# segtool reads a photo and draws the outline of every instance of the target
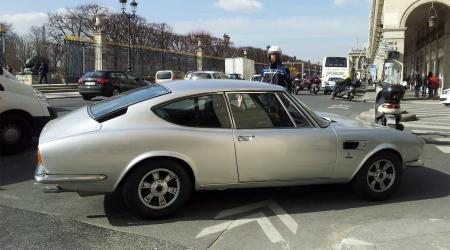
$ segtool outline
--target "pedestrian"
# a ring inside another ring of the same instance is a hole
[[[428,79],[425,74],[426,73],[422,73],[421,79],[422,83],[422,97],[426,97],[426,94],[428,86]]]
[[[282,49],[278,46],[273,46],[269,48],[268,52],[270,59],[270,63],[266,68],[262,70],[261,75],[262,81],[285,87],[291,92],[291,87],[289,83],[289,78],[290,74],[289,69],[284,67],[281,60],[282,54]]]
[[[42,84],[43,77],[44,79],[45,77],[45,84],[48,84],[47,73],[48,75],[49,68],[47,64],[46,65],[45,61],[42,61],[40,67],[39,66],[40,79],[39,83]]]
[[[428,89],[429,97],[431,100],[433,97],[433,91],[432,86],[431,79],[433,75],[432,71],[431,73],[430,71],[427,76]]]
[[[433,75],[430,79],[431,88],[433,93],[432,94],[432,98],[435,98],[437,95],[437,91],[439,87],[439,79],[437,75],[438,74],[433,74]]]
[[[422,85],[422,82],[419,74],[417,74],[419,73],[415,74],[414,79],[414,85],[415,97],[419,97],[420,90]]]
[[[9,65],[6,65],[6,70],[10,73],[12,74],[13,72],[12,66],[11,68]]]

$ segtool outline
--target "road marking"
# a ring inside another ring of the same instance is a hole
[[[432,125],[425,125],[419,126],[422,124],[413,124],[411,125],[407,124],[403,124],[407,127],[410,128],[420,128],[431,129],[446,130],[450,130],[450,126],[446,125],[447,126],[438,125],[440,126]]]
[[[410,131],[414,134],[427,135],[425,134],[436,135],[441,135],[446,136],[450,135],[450,132],[446,132],[431,130],[414,129],[413,129]]]
[[[344,109],[348,110],[350,108],[349,105],[345,105],[339,104],[337,105],[332,105],[327,108],[330,109]]]
[[[236,220],[222,223],[205,228],[195,237],[198,238],[217,233],[222,231],[224,232],[245,224],[256,221],[262,229],[269,240],[273,243],[287,243],[263,212],[258,212],[249,216]],[[298,229],[298,224],[285,210],[272,200],[263,201],[238,207],[221,211],[214,219],[220,219],[226,217],[251,211],[256,209],[269,207],[288,229],[295,235]]]
[[[450,146],[436,146],[440,151],[446,154],[450,154]]]

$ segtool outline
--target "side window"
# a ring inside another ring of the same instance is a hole
[[[127,79],[132,81],[136,80],[136,76],[135,76],[132,74],[127,72],[126,75]]]
[[[153,110],[155,114],[167,121],[182,126],[208,128],[231,128],[231,125],[225,101],[222,95],[218,94],[210,95],[190,98],[173,102]]]
[[[213,78],[216,79],[220,79],[220,75],[217,73],[213,73]]]
[[[271,128],[290,128],[295,127],[286,111],[274,93],[231,93],[227,95],[230,102],[234,120],[237,129],[248,129]]]
[[[125,80],[126,78],[124,74],[119,72],[115,72],[110,74],[114,77],[113,78],[121,80]]]
[[[309,124],[307,119],[302,115],[294,105],[293,103],[288,100],[286,96],[282,94],[279,94],[279,96],[286,108],[289,113],[296,124],[300,127],[310,127],[310,124]]]

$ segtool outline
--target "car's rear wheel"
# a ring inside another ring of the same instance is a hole
[[[174,213],[186,203],[191,195],[193,188],[192,180],[184,167],[175,161],[167,160],[156,160],[145,162],[134,170],[127,178],[123,187],[123,198],[129,209],[134,213],[145,219],[160,218],[168,216]]]
[[[363,166],[353,180],[352,183],[354,190],[365,199],[370,200],[382,200],[387,198],[394,193],[400,184],[402,176],[402,161],[396,154],[386,151],[377,154],[371,157]]]
[[[112,97],[113,96],[117,95],[121,93],[120,89],[118,87],[114,87],[111,93]]]
[[[5,155],[18,153],[22,152],[30,145],[32,138],[32,127],[30,123],[26,118],[16,114],[8,114],[0,117],[0,155]]]

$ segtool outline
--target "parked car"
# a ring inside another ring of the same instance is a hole
[[[232,73],[234,74],[227,74],[227,79],[236,80],[243,80],[243,76],[240,74],[236,74]]]
[[[47,122],[56,117],[56,113],[49,105],[44,94],[27,84],[19,82],[12,74],[0,67],[0,155],[5,155],[23,152],[30,144],[33,136],[39,135],[42,129]]]
[[[322,87],[324,91],[324,94],[332,93],[335,87],[337,81],[338,82],[343,81],[344,79],[340,77],[331,77],[327,80],[322,82]]]
[[[447,90],[443,90],[442,94],[440,95],[440,99],[441,103],[447,106],[449,106],[450,104],[450,89],[445,89]]]
[[[192,71],[188,71],[185,76],[184,78],[185,80],[189,80],[192,74]]]
[[[227,77],[223,72],[213,71],[195,71],[194,73],[193,71],[189,79],[193,80],[212,79],[227,79]]]
[[[157,218],[170,215],[185,205],[194,190],[208,190],[336,183],[350,183],[361,196],[370,200],[380,200],[388,197],[399,187],[405,166],[421,166],[420,157],[425,141],[411,133],[360,124],[342,117],[315,113],[280,86],[269,84],[256,84],[246,81],[224,81],[200,80],[187,82],[175,81],[143,87],[87,106],[49,123],[42,132],[39,140],[38,163],[35,178],[38,183],[57,185],[46,187],[45,192],[75,191],[83,195],[116,192],[122,195],[129,209],[136,214],[145,218]]]
[[[180,79],[184,79],[185,75],[184,73],[180,71],[169,70],[165,70],[163,71],[158,71],[155,75],[155,82],[158,83],[166,82],[168,81]]]
[[[79,80],[78,91],[84,100],[89,100],[97,96],[105,96],[107,97],[117,95],[123,92],[151,84],[142,78],[137,77],[133,74],[129,72],[123,71],[95,71],[93,72],[89,72],[83,75]]]
[[[261,82],[261,75],[253,75],[250,80],[250,81],[254,81]]]

